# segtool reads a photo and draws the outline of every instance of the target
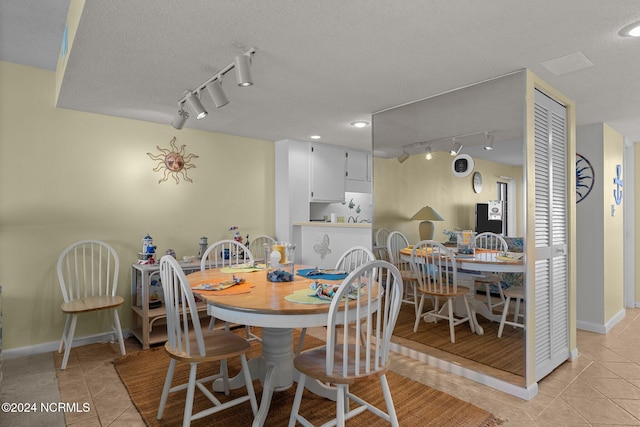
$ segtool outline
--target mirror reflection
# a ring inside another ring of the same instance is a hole
[[[411,249],[386,248],[388,233],[398,232],[406,238],[406,244],[401,241],[397,245],[410,247],[422,240],[433,240],[457,251],[460,231],[468,230],[473,233],[491,232],[502,236],[507,249],[477,245],[472,255],[460,252],[456,260],[459,288],[465,287],[471,312],[476,311],[476,319],[455,326],[452,332],[448,321],[424,314],[431,310],[447,315],[445,300],[416,291],[421,285],[414,279],[407,278],[405,301],[394,334],[394,343],[520,385],[525,384],[525,335],[522,327],[524,312],[517,294],[524,282],[522,261],[505,261],[501,257],[517,259],[522,251],[524,239],[524,206],[525,198],[523,182],[525,72],[517,72],[509,75],[377,113],[373,117],[374,183],[374,242],[376,250],[383,251],[397,263],[411,260]],[[464,298],[451,302],[457,319],[465,317]],[[508,315],[500,332],[502,315],[508,298]]]

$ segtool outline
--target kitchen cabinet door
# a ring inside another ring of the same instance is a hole
[[[372,159],[370,153],[362,151],[357,151],[349,150],[347,157],[347,170],[346,191],[353,192],[371,193],[371,163]]]
[[[310,150],[310,202],[345,202],[346,164],[346,149],[341,147],[321,144],[312,144]]]

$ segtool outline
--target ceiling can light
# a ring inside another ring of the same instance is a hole
[[[229,101],[222,87],[222,83],[220,77],[213,81],[213,82],[206,86],[207,90],[213,101],[216,107],[219,108],[224,106],[229,103]]]
[[[253,82],[251,74],[251,70],[250,57],[247,55],[240,55],[235,58],[235,64],[237,84],[244,87],[253,85]]]
[[[358,128],[362,128],[366,127],[370,125],[370,122],[362,120],[360,121],[355,121],[350,123],[351,126]]]
[[[427,160],[432,160],[433,156],[432,152],[432,148],[431,145],[427,145],[426,149],[426,153],[425,158]]]
[[[316,140],[322,139],[321,138],[321,136],[319,135],[310,135],[310,138]]]
[[[177,112],[176,116],[172,122],[172,125],[175,129],[180,130],[183,128],[189,116],[189,115],[188,111],[184,109],[182,105],[181,105],[179,110]]]
[[[640,20],[639,22],[635,22],[621,29],[618,34],[621,36],[626,37],[640,37]]]
[[[197,95],[193,92],[187,92],[185,99],[194,113],[196,114],[196,119],[200,120],[201,119],[205,118],[208,114]]]

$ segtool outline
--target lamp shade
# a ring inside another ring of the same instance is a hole
[[[413,220],[441,221],[444,221],[440,214],[433,208],[429,206],[424,206],[415,214],[410,218]]]

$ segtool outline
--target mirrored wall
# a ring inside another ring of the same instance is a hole
[[[508,239],[511,251],[521,251],[524,242],[525,200],[523,177],[524,151],[525,85],[526,73],[522,71],[380,112],[373,115],[374,187],[374,230],[382,228],[401,231],[412,244],[420,240],[418,229],[419,221],[411,219],[423,206],[432,206],[444,220],[435,222],[434,241],[446,242],[454,230],[475,230],[478,219],[477,207],[500,199],[504,206],[502,232]],[[484,335],[472,334],[468,325],[456,326],[456,344],[451,344],[446,321],[435,324],[420,322],[417,332],[413,331],[416,311],[412,304],[405,303],[395,331],[394,342],[409,348],[518,385],[525,385],[525,337],[523,329],[507,327],[501,338],[497,337],[498,323],[503,306],[497,306],[477,317],[484,330]],[[524,273],[500,273],[501,286],[517,286],[524,282]],[[465,171],[456,170],[455,158],[471,159]],[[475,296],[477,303],[488,305],[486,293],[481,289]],[[489,297],[492,301],[499,300],[497,289],[492,289]]]

